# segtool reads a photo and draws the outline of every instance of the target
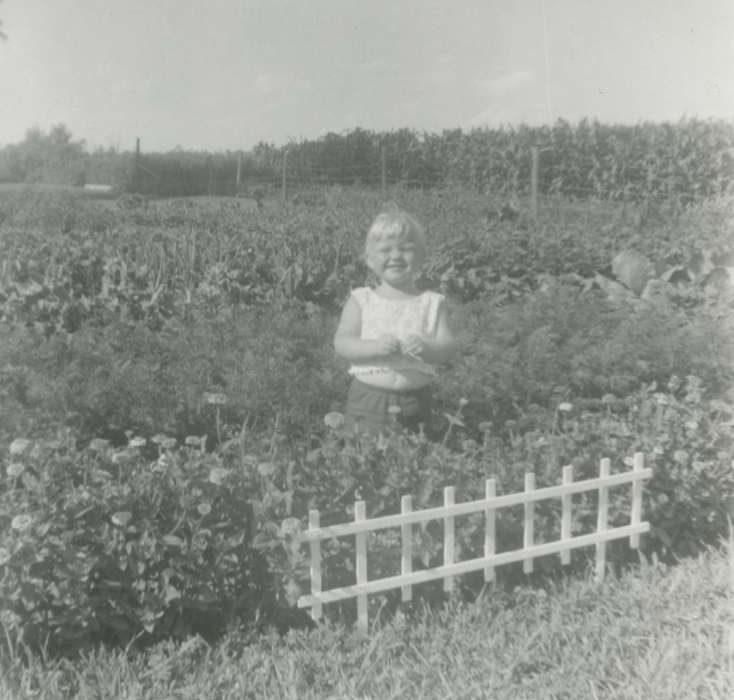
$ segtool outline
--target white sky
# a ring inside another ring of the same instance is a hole
[[[4,0],[0,0],[0,18],[8,41],[0,41],[0,144],[22,141],[28,127],[65,123],[75,136],[91,145],[132,149],[138,135],[144,150],[193,149],[248,149],[261,140],[279,144],[359,127],[377,131],[405,127],[433,132],[448,128],[596,118],[605,123],[676,120],[685,116],[734,118],[734,0]]]

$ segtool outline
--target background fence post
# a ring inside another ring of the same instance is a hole
[[[562,496],[561,541],[571,539],[572,511],[572,494],[565,492]],[[573,481],[574,477],[573,473],[574,469],[572,465],[563,466],[562,475],[562,485],[570,485]],[[571,558],[571,549],[566,549],[561,552],[561,561],[562,565],[566,565],[570,564]]]
[[[311,594],[322,593],[321,574],[321,553],[320,540],[312,540],[310,543],[310,562]],[[309,510],[309,529],[318,529],[320,526],[320,516],[318,510]],[[312,619],[316,620],[320,619],[322,612],[322,602],[314,602],[311,607],[311,615]]]
[[[207,195],[212,196],[214,193],[213,170],[212,159],[211,155],[207,155],[206,159],[207,181]]]
[[[287,202],[286,201],[287,187],[287,167],[288,151],[286,148],[283,153],[282,164],[282,182],[281,195],[283,203]]]
[[[538,178],[539,156],[539,151],[537,147],[531,147],[531,211],[533,220],[537,222],[538,218]]]
[[[533,546],[534,536],[534,501],[526,501],[524,505],[524,525],[523,548],[528,549]],[[535,477],[534,473],[525,473],[525,493],[528,494],[535,489]],[[523,573],[528,574],[533,572],[533,558],[528,558],[523,560]]]
[[[360,532],[355,535],[356,543],[356,584],[360,585],[368,583],[367,572],[367,532]],[[357,621],[358,625],[362,630],[367,631],[368,627],[368,599],[366,593],[359,593],[357,596]],[[355,517],[355,522],[362,522],[366,520],[366,506],[364,501],[357,501],[355,505],[354,513]]]
[[[602,485],[599,489],[598,504],[597,533],[603,532],[607,529],[608,521],[608,493],[609,489],[606,485]],[[601,580],[604,577],[606,565],[606,542],[597,542],[596,547],[596,567],[595,571],[597,580]],[[600,464],[600,478],[604,479],[610,475],[610,460],[607,458],[602,458]]]
[[[386,149],[384,144],[382,142],[380,152],[381,150],[381,192],[383,200],[385,199],[386,195]]]
[[[444,566],[449,565],[454,563],[455,553],[455,537],[454,516],[448,515],[444,517],[444,555],[443,560]],[[447,507],[454,505],[455,501],[455,491],[454,487],[444,487],[444,506]],[[444,578],[444,591],[449,592],[453,589],[454,581],[454,576],[448,576]]]
[[[484,557],[490,557],[496,553],[495,529],[495,508],[489,508],[485,510],[485,526]],[[490,499],[494,498],[496,494],[495,479],[487,479],[485,483],[485,498]],[[495,570],[494,566],[486,566],[484,569],[484,578],[485,582],[493,581],[495,577]]]
[[[140,151],[140,138],[136,136],[136,147],[133,168],[132,185],[131,187],[132,193],[138,193],[140,188],[140,162],[141,158]]]
[[[235,195],[239,194],[241,182],[242,152],[238,153],[237,166],[235,188]]]

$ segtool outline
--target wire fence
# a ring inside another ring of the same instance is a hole
[[[532,204],[542,195],[638,202],[653,200],[670,200],[685,204],[707,198],[729,194],[734,190],[734,160],[730,163],[722,156],[722,167],[705,175],[668,164],[653,163],[651,153],[639,148],[629,149],[622,164],[583,158],[575,162],[572,155],[565,161],[557,149],[532,147],[526,154],[488,156],[481,158],[428,159],[413,148],[382,150],[371,160],[364,154],[353,155],[362,162],[350,162],[348,157],[321,156],[312,159],[301,153],[290,154],[287,149],[265,161],[243,160],[241,155],[217,161],[209,157],[205,161],[179,163],[161,156],[143,158],[137,155],[133,174],[134,191],[159,196],[201,194],[225,196],[251,196],[257,199],[273,196],[286,200],[302,189],[330,186],[358,186],[378,190],[387,195],[387,189],[398,187],[432,189],[460,186],[488,195],[509,199],[529,197]]]

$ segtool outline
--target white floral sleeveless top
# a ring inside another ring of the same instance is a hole
[[[425,291],[418,295],[405,299],[391,299],[380,296],[371,287],[361,287],[352,290],[351,295],[361,308],[361,339],[375,339],[384,334],[392,334],[402,342],[410,335],[417,335],[428,340],[435,338],[437,328],[438,310],[444,299],[443,295],[429,291]],[[411,356],[400,355],[381,360],[379,364],[352,364],[348,373],[357,376],[363,374],[396,370],[415,370],[431,375],[436,375],[436,367]]]

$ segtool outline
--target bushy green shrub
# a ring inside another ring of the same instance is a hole
[[[173,450],[170,439],[159,444],[160,456],[153,463],[140,456],[144,438],[133,439],[125,449],[112,450],[105,441],[97,440],[87,450],[77,451],[69,434],[56,440],[34,441],[15,439],[6,454],[0,493],[0,583],[3,603],[2,622],[7,632],[33,646],[46,644],[52,653],[73,651],[95,641],[126,644],[141,634],[145,641],[197,632],[207,635],[216,634],[237,618],[250,622],[268,590],[265,566],[250,546],[253,524],[249,482],[244,472],[225,465],[217,455],[202,452],[199,445]]]
[[[573,284],[551,280],[542,290],[524,296],[522,300],[498,308],[483,299],[455,308],[455,325],[461,340],[461,358],[442,377],[440,386],[444,404],[465,396],[472,401],[467,410],[474,422],[490,419],[500,425],[508,419],[532,422],[532,406],[548,408],[569,397],[599,398],[608,393],[624,396],[653,381],[664,385],[671,376],[697,375],[707,388],[716,393],[722,392],[732,382],[732,348],[734,344],[734,328],[729,321],[700,313],[693,316],[675,308],[646,304],[636,307],[612,302],[599,290],[584,290]]]
[[[25,434],[36,434],[46,426],[72,426],[82,442],[98,436],[120,441],[126,429],[150,437],[161,429],[179,437],[194,433],[216,437],[215,413],[201,401],[205,392],[226,393],[228,403],[220,410],[222,423],[266,430],[276,419],[297,438],[320,424],[321,416],[346,395],[346,369],[335,364],[331,344],[335,320],[313,305],[291,304],[273,310],[249,309],[236,315],[223,311],[207,316],[204,310],[193,309],[188,317],[172,319],[162,331],[151,330],[145,322],[113,321],[102,327],[87,326],[72,334],[56,334],[47,339],[36,329],[16,328],[8,331],[0,344],[0,395],[14,407],[11,423]]]

